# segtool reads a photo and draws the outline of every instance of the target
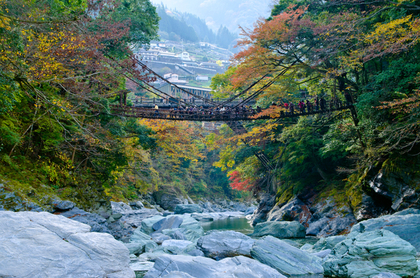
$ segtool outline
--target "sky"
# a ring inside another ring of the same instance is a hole
[[[247,28],[251,28],[256,20],[261,17],[266,18],[270,15],[272,4],[275,0],[151,0],[156,4],[160,4],[162,3],[170,9],[175,9],[180,12],[187,12],[196,15],[205,20],[208,26],[214,30],[217,30],[222,24],[234,32],[239,33],[239,26]]]

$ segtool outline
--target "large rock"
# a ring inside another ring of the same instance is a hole
[[[190,217],[192,217],[198,221],[201,222],[210,222],[214,221],[214,217],[209,214],[205,213],[194,213],[190,215],[192,216]]]
[[[298,221],[303,224],[307,223],[312,216],[308,206],[299,199],[300,198],[295,197],[285,205],[281,206],[276,205],[268,214],[267,221]]]
[[[169,216],[165,218],[158,221],[159,222],[154,223],[152,227],[154,231],[161,231],[165,229],[172,229],[179,228],[182,223],[183,223],[183,219],[181,217],[177,216]]]
[[[132,212],[133,210],[131,206],[123,202],[115,202],[111,201],[112,213],[115,214],[121,213],[121,214],[129,212]]]
[[[157,204],[161,206],[163,209],[167,210],[174,211],[176,206],[180,204],[184,204],[184,201],[182,197],[178,197],[176,193],[173,193],[158,191],[154,193],[153,194],[154,198]]]
[[[349,207],[345,206],[338,206],[335,201],[331,198],[327,198],[319,202],[312,207],[311,206],[312,217],[307,224],[307,229],[306,231],[307,235],[322,237],[327,237],[349,232],[349,229],[357,222],[352,211]]]
[[[345,240],[335,246],[331,254],[328,256],[323,264],[324,270],[324,275],[329,276],[358,278],[375,276],[383,272],[391,272],[404,277],[412,277],[417,273],[418,269],[416,258],[416,250],[411,244],[389,231],[385,230],[378,230],[359,234],[355,236],[350,236]]]
[[[40,212],[45,210],[38,205],[31,202],[28,202],[20,197],[21,196],[17,196],[15,192],[13,192],[4,185],[0,183],[0,210],[3,211],[7,210],[12,211],[33,211]]]
[[[72,209],[61,213],[59,214],[63,216],[78,222],[86,224],[90,226],[92,232],[112,233],[108,226],[109,226],[105,218],[97,214],[87,212],[83,210],[76,207]]]
[[[142,220],[141,225],[141,231],[146,234],[150,234],[154,232],[153,225],[158,222],[166,218],[160,215],[155,215],[155,216]]]
[[[240,256],[233,258],[229,258],[219,261],[215,261],[211,259],[202,257],[180,256],[174,256],[166,255],[157,259],[154,266],[143,278],[172,277],[190,277],[211,278],[232,277],[263,278],[281,278],[285,277],[272,268],[252,259]]]
[[[398,212],[392,215],[388,215],[373,219],[366,220],[361,222],[354,226],[351,230],[352,235],[362,232],[366,231],[371,231],[380,229],[384,229],[390,231],[405,240],[412,244],[419,252],[420,250],[420,215],[419,210],[413,209],[409,209],[404,211]]]
[[[319,252],[325,250],[332,249],[339,243],[346,239],[346,236],[332,236],[330,237],[322,238],[314,244],[312,248],[311,249],[312,252]]]
[[[148,235],[142,232],[140,228],[139,228],[134,231],[134,233],[131,237],[129,243],[126,243],[126,246],[129,250],[131,255],[132,254],[138,255],[149,251],[158,247],[156,243],[152,240],[151,236]]]
[[[385,198],[385,202],[382,197],[378,200],[376,200],[370,196],[364,193],[362,195],[362,201],[353,209],[354,211],[355,218],[359,221],[378,217],[389,212],[389,209],[391,205],[391,200],[389,200]],[[374,196],[378,197],[377,195]]]
[[[102,233],[90,233],[90,226],[60,216],[47,213],[23,212],[16,213],[2,211],[0,215],[0,277],[101,277],[120,278],[129,277],[135,277],[134,273],[129,266],[130,259],[128,249],[120,242],[114,239],[111,235]]]
[[[264,264],[268,265],[276,269],[281,273],[285,275],[306,275],[319,274],[323,273],[322,262],[320,257],[307,253],[280,240],[271,236],[268,236],[255,242],[251,250],[251,256]]]
[[[197,242],[198,238],[204,235],[204,231],[200,223],[193,218],[188,215],[181,215],[177,216],[169,216],[165,217],[159,216],[154,216],[150,218],[143,220],[141,226],[141,231],[147,234],[151,234],[157,232],[168,236],[174,239],[182,239],[188,240],[193,242]],[[177,228],[168,228],[170,227],[179,227]]]
[[[306,235],[306,230],[303,225],[296,221],[288,222],[290,221],[283,221],[281,222],[265,222],[257,224],[254,228],[254,232],[250,236],[256,237],[260,237],[270,235],[279,238],[304,238]]]
[[[184,205],[180,204],[175,207],[175,214],[195,213],[202,213],[203,211],[203,210],[199,205],[195,204],[186,204]]]
[[[130,236],[131,236],[136,228],[141,226],[141,222],[145,219],[157,214],[158,214],[158,211],[154,209],[147,209],[133,210],[127,205],[123,203],[114,203],[113,207],[115,214],[113,214],[116,218],[118,215],[118,219],[114,219],[113,217],[109,217],[108,220],[98,214],[90,213],[76,207],[68,211],[60,213],[61,215],[71,219],[92,226],[92,231],[96,232],[111,233],[116,239],[128,241]],[[120,211],[119,214],[115,212]]]
[[[276,202],[276,197],[272,195],[268,194],[263,194],[257,208],[252,216],[251,221],[252,219],[252,224],[255,225],[258,223],[263,222],[267,220],[267,215],[271,209],[275,206]]]
[[[241,255],[251,257],[250,252],[251,248],[255,241],[255,240],[243,234],[237,232],[231,231],[215,231],[200,238],[197,243],[197,247],[204,253],[206,257],[210,257],[219,260],[228,257],[232,257]]]
[[[73,209],[75,207],[74,203],[70,201],[55,200],[52,202],[52,206],[55,211],[65,211]]]

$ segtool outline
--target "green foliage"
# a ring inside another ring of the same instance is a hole
[[[149,44],[151,40],[157,39],[157,35],[159,18],[154,5],[148,0],[122,0],[115,11],[112,15],[115,20],[120,21],[128,21],[130,26],[130,36],[129,43],[136,44],[140,46]]]
[[[0,69],[0,116],[5,113],[8,112],[13,109],[16,104],[20,101],[21,96],[21,92],[17,84],[13,79],[9,77]]]

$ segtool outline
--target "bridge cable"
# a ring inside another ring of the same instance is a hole
[[[296,61],[294,61],[291,65],[286,68],[285,68],[276,76],[265,85],[250,96],[242,101],[233,107],[235,108],[248,102],[253,99],[259,95],[264,92],[264,90],[271,86],[278,78],[282,76],[292,67],[298,62]]]
[[[114,68],[116,70],[120,72],[120,74],[121,74],[128,79],[129,79],[140,87],[159,97],[163,99],[164,97],[151,89],[144,86],[144,85],[133,78],[127,75],[126,73]],[[172,98],[172,96],[158,89],[147,83],[146,82],[147,86],[151,87],[155,90],[168,97]],[[177,100],[182,103],[186,106],[188,106],[190,105],[181,99]]]
[[[231,97],[225,101],[220,104],[223,105],[227,104],[231,102],[242,95],[246,93],[255,86],[266,77],[271,73],[271,72],[266,74],[258,80],[256,81],[248,87],[248,88],[241,92]]]
[[[113,68],[118,71],[124,76],[129,79],[142,88],[159,97],[163,99],[166,98],[154,91],[144,86],[144,85],[133,78],[129,76],[124,72],[114,67]],[[161,93],[169,98],[173,98],[172,96],[158,89],[146,82],[143,83]],[[184,106],[188,106],[191,105],[181,99],[178,99],[179,102],[184,104]],[[122,67],[114,58],[110,57],[110,59],[114,61],[118,65]],[[130,70],[130,69],[125,68],[126,72],[133,74]]]
[[[147,69],[147,70],[155,75],[165,82],[186,93],[202,100],[207,103],[209,103],[213,105],[216,105],[216,103],[206,98],[196,95],[181,88],[175,84],[170,82],[161,76],[151,69],[146,65],[142,62],[136,58],[134,58],[136,62],[140,64],[143,68]]]

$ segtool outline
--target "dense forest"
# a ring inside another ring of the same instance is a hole
[[[52,196],[75,201],[82,207],[88,208],[93,202],[103,199],[125,200],[136,199],[138,195],[154,191],[158,186],[171,188],[179,194],[192,193],[232,195],[226,175],[212,166],[211,161],[217,158],[215,153],[205,148],[205,133],[195,123],[168,123],[121,118],[110,115],[109,105],[119,101],[119,92],[126,90],[126,79],[139,83],[153,81],[154,77],[136,67],[130,45],[147,45],[152,39],[157,39],[159,17],[154,6],[147,0],[103,1],[48,1],[36,2],[23,0],[9,1],[0,1],[0,108],[0,183],[23,198],[42,203]]]
[[[167,10],[167,8],[162,5],[157,6],[157,12],[160,18],[159,25],[160,36],[162,39],[166,39],[174,41],[180,41],[181,39],[187,42],[206,42],[215,44],[226,49],[232,49],[235,45],[237,36],[229,31],[225,26],[221,26],[216,34],[206,25],[205,21],[194,15],[187,13],[180,13]]]
[[[247,134],[238,136],[225,124],[216,132],[204,131],[199,124],[136,119],[113,116],[109,106],[118,102],[128,79],[141,85],[155,80],[154,76],[143,68],[136,67],[130,45],[145,45],[158,38],[159,16],[161,27],[166,23],[168,36],[172,33],[186,40],[212,38],[194,16],[186,16],[180,20],[160,14],[149,0],[96,1],[92,0],[46,0],[42,1],[0,0],[0,184],[26,199],[41,203],[51,195],[74,201],[81,207],[87,208],[96,200],[135,200],[140,195],[162,188],[194,197],[221,197],[238,198],[261,192],[277,194],[278,202],[286,201],[297,195],[312,193],[321,196],[333,196],[338,203],[348,204],[355,210],[367,194],[390,209],[389,197],[371,189],[371,181],[386,182],[397,197],[408,188],[419,191],[419,111],[419,33],[420,23],[417,3],[410,1],[306,1],[282,0],[274,8],[270,18],[258,20],[253,30],[244,30],[239,45],[242,50],[233,57],[235,64],[226,73],[213,78],[212,87],[217,96],[229,97],[241,92],[257,99],[257,105],[268,109],[261,113],[272,116],[273,120],[259,120],[246,123]],[[346,101],[344,94],[352,95],[357,115],[344,111],[283,121],[276,119],[284,102],[296,103],[304,97],[311,101],[315,96]],[[272,162],[273,169],[266,169],[253,154],[263,150]],[[223,37],[227,30],[222,29],[213,38]],[[178,26],[183,36],[168,28]]]
[[[314,98],[334,99],[346,103],[345,94],[352,96],[357,115],[346,112],[335,112],[327,116],[301,117],[294,122],[275,120],[249,123],[247,127],[251,131],[245,136],[233,136],[226,131],[215,139],[223,147],[218,165],[229,172],[234,181],[234,188],[276,193],[279,202],[287,200],[294,196],[317,193],[321,196],[333,196],[339,204],[350,204],[355,211],[367,195],[386,210],[399,209],[391,206],[393,199],[411,196],[415,201],[419,188],[419,104],[419,23],[418,4],[411,1],[327,1],[292,1],[280,1],[274,8],[270,18],[258,21],[254,30],[244,32],[240,45],[244,49],[234,57],[236,65],[223,75],[214,77],[212,87],[220,95],[242,91],[260,80],[253,90],[264,88],[263,93],[259,95],[257,105],[267,107],[273,102],[280,104],[292,102],[296,104],[303,99],[302,91],[310,95],[306,99],[313,103]],[[272,160],[275,169],[268,171],[257,160],[250,148],[264,151]],[[265,112],[275,117],[282,111],[278,106]],[[247,145],[240,143],[246,138]],[[263,88],[271,82],[271,87]]]

